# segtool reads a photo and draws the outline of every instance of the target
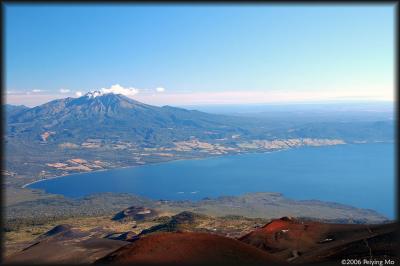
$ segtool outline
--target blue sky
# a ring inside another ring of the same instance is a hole
[[[130,97],[152,104],[217,104],[341,100],[392,100],[394,87],[394,5],[331,5],[281,5],[212,5],[171,5],[167,6],[143,5],[19,5],[6,4],[5,9],[6,101],[15,104],[35,105],[52,99],[78,95],[93,90],[128,92]]]

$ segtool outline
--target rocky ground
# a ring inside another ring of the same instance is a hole
[[[277,219],[250,218],[239,216],[231,216],[217,217],[186,211],[171,215],[141,206],[132,206],[112,216],[82,220],[72,219],[56,226],[45,229],[33,239],[20,242],[19,246],[6,253],[5,263],[27,263],[31,264],[58,263],[135,263],[147,265],[167,264],[214,263],[225,265],[257,265],[276,262],[285,263],[315,263],[331,261],[338,261],[342,259],[397,260],[396,253],[398,246],[395,223],[374,224],[346,224],[328,223],[288,217]]]

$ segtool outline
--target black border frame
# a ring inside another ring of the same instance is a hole
[[[6,5],[24,5],[28,4],[37,6],[44,5],[136,5],[184,5],[211,5],[215,6],[224,5],[277,5],[281,6],[288,5],[296,6],[313,5],[326,5],[330,6],[339,5],[393,5],[395,14],[394,24],[394,49],[394,69],[395,77],[394,81],[395,93],[395,100],[394,104],[395,112],[395,153],[394,155],[397,163],[399,148],[399,125],[398,120],[400,116],[399,104],[400,96],[398,84],[398,44],[399,30],[398,26],[399,20],[399,1],[341,1],[281,1],[259,1],[255,0],[247,1],[236,1],[238,0],[224,1],[219,0],[215,1],[206,0],[190,2],[184,1],[165,1],[155,0],[147,2],[142,0],[138,1],[133,0],[123,1],[119,0],[115,1],[97,0],[99,1],[81,1],[75,0],[67,1],[63,0],[57,1],[39,1],[15,0],[13,1],[2,1],[0,8],[0,17],[2,24],[0,34],[3,38],[1,44],[1,71],[0,78],[1,82],[0,113],[0,131],[3,137],[4,127],[4,109],[5,99],[4,95],[5,87],[5,39],[5,12]],[[395,187],[395,192],[397,200],[396,208],[397,210],[395,220],[397,224],[397,235],[400,241],[399,213],[400,215],[399,192],[399,166],[395,162],[395,172],[396,176]],[[0,263],[3,261],[4,233],[1,229],[0,236]],[[1,143],[1,159],[0,163],[2,172],[5,168],[5,164],[3,159],[4,141],[2,138]],[[5,195],[4,191],[3,176],[1,176],[0,203],[3,204]],[[3,229],[4,222],[3,209],[2,207],[0,218],[0,228]],[[339,265],[335,261],[314,265]],[[7,264],[10,265],[30,265],[28,264]],[[398,259],[395,264],[400,262]],[[400,251],[398,254],[400,260]],[[268,264],[272,266],[277,264]]]

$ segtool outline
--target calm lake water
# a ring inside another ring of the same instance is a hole
[[[373,209],[390,218],[395,218],[395,180],[394,157],[394,144],[384,143],[374,144],[355,144],[320,147],[307,147],[269,153],[245,154],[218,157],[196,160],[185,160],[113,170],[72,175],[64,177],[31,184],[30,188],[42,189],[50,193],[60,194],[70,197],[77,197],[100,192],[126,192],[149,197],[155,199],[188,199],[197,200],[206,197],[215,197],[223,195],[238,195],[250,192],[282,192],[287,198],[298,199],[316,199],[341,203],[363,208]]]

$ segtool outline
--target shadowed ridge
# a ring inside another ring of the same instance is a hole
[[[64,264],[87,264],[92,263],[99,258],[129,243],[125,241],[114,240],[97,237],[81,230],[73,228],[69,225],[58,225],[44,234],[38,237],[35,242],[22,250],[11,255],[5,258],[5,263],[16,264],[22,263],[27,265]]]
[[[42,235],[47,237],[49,236],[52,236],[59,233],[68,231],[72,229],[72,226],[67,224],[61,224],[56,226],[47,232]]]

